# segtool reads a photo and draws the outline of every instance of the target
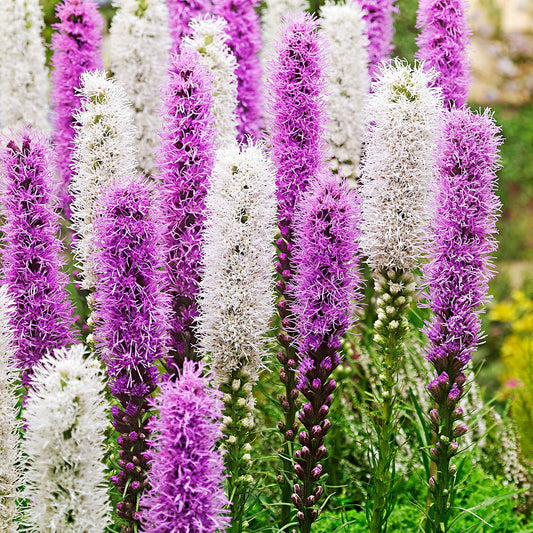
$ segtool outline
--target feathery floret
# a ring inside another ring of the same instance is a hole
[[[160,247],[160,228],[149,185],[139,178],[122,180],[108,189],[100,212],[95,220],[96,244],[95,260],[97,279],[95,298],[95,340],[97,350],[107,367],[112,393],[121,403],[112,409],[114,427],[120,434],[118,441],[120,453],[119,473],[111,478],[123,495],[123,501],[117,504],[117,514],[126,521],[123,528],[126,533],[133,533],[142,513],[136,511],[139,496],[145,486],[149,459],[147,441],[149,419],[146,415],[150,396],[157,386],[157,373],[156,360],[164,356],[168,323],[166,315],[166,299],[161,290],[162,273],[162,259]]]
[[[4,0],[2,4],[2,14],[0,21],[0,124],[4,130],[17,129],[24,125],[29,125],[43,132],[48,132],[48,74],[45,62],[45,47],[41,33],[44,24],[42,11],[38,0]]]
[[[481,340],[481,306],[487,301],[488,283],[494,274],[490,254],[496,250],[496,223],[501,205],[496,195],[497,185],[496,173],[499,167],[499,146],[502,141],[492,115],[487,111],[477,114],[466,108],[448,111],[439,146],[439,173],[436,184],[436,210],[432,228],[432,260],[422,268],[427,289],[428,306],[433,310],[433,317],[426,325],[425,331],[428,337],[427,358],[435,368],[435,377],[427,387],[436,407],[431,414],[437,444],[431,451],[431,457],[437,465],[436,475],[429,480],[432,487],[433,504],[429,515],[436,524],[446,524],[449,514],[449,500],[453,501],[455,488],[454,473],[450,474],[450,462],[454,453],[451,445],[467,431],[462,409],[458,405],[464,393],[465,369],[475,348]]]
[[[170,43],[168,13],[164,0],[115,0],[118,10],[112,20],[110,31],[110,45],[111,67],[117,80],[121,82],[134,110],[134,118],[137,131],[136,143],[139,151],[139,164],[145,173],[154,173],[155,150],[159,143],[158,132],[161,122],[159,114],[160,104],[160,91],[166,79]]]
[[[237,65],[236,60],[227,43],[229,37],[227,33],[227,24],[224,19],[210,15],[192,19],[190,25],[192,32],[191,36],[186,37],[183,42],[184,46],[196,50],[200,55],[204,64],[213,75],[213,87],[212,92],[214,101],[212,109],[215,120],[215,124],[217,135],[217,147],[223,147],[236,142],[237,132],[237,78],[236,73]]]
[[[365,161],[362,173],[363,220],[362,225],[362,247],[371,267],[375,269],[388,268],[412,270],[425,250],[426,242],[426,223],[430,213],[430,192],[436,171],[435,154],[442,100],[440,90],[430,86],[435,76],[434,71],[425,72],[421,65],[412,67],[406,62],[397,59],[381,68],[377,81],[373,83],[373,93],[370,97],[368,110],[369,130],[366,136]]]
[[[433,83],[437,86],[442,88],[445,104],[449,108],[463,106],[467,101],[470,82],[470,64],[467,54],[470,32],[466,19],[466,0],[420,0],[419,4],[416,27],[422,31],[416,40],[419,48],[415,56],[423,62],[426,69],[432,68],[437,71],[437,76]]]
[[[7,285],[1,285],[0,290],[0,455],[1,459],[0,464],[0,533],[15,533],[19,530],[15,519],[18,513],[16,503],[18,491],[22,484],[20,465],[20,458],[17,416],[17,397],[15,391],[15,356],[14,337],[11,323],[14,311],[14,305],[8,293]]]
[[[206,202],[208,213],[205,234],[204,257],[204,277],[201,282],[201,287],[199,336],[203,350],[211,355],[215,383],[224,383],[234,370],[247,366],[252,379],[263,365],[264,335],[268,329],[273,306],[272,293],[272,273],[271,268],[275,210],[274,199],[274,176],[273,171],[261,147],[251,144],[240,153],[238,147],[229,147],[219,152]]]
[[[172,50],[176,52],[180,52],[183,38],[191,34],[191,29],[189,25],[191,20],[204,14],[210,12],[212,8],[212,4],[211,0],[167,0],[169,16],[169,24],[172,40]]]
[[[123,87],[113,79],[108,79],[104,71],[84,72],[81,76],[81,107],[75,118],[77,122],[74,153],[75,173],[72,177],[70,188],[73,199],[72,206],[72,225],[76,235],[75,256],[82,273],[82,288],[87,289],[93,288],[96,280],[91,256],[94,250],[93,237],[93,223],[96,211],[99,208],[103,190],[124,176],[132,176],[137,166],[136,151],[134,146],[135,132],[133,124],[133,113]]]
[[[299,389],[307,400],[299,414],[299,418],[305,429],[299,436],[302,449],[295,452],[296,461],[295,472],[299,481],[294,487],[293,501],[298,509],[297,516],[301,531],[309,531],[319,512],[317,507],[324,492],[322,486],[318,485],[322,470],[321,460],[326,456],[325,438],[331,425],[327,418],[336,384],[330,377],[340,362],[339,350],[341,337],[352,324],[356,304],[362,300],[358,245],[360,205],[354,191],[350,190],[345,182],[340,185],[336,176],[328,174],[320,177],[310,188],[297,213],[296,251],[294,258],[296,273],[291,289],[294,294],[294,313],[299,335]]]
[[[290,239],[293,215],[297,201],[306,190],[309,180],[323,172],[325,168],[326,149],[325,136],[327,120],[326,107],[326,94],[327,84],[325,75],[326,59],[326,44],[317,30],[318,21],[306,13],[295,15],[287,20],[284,26],[281,40],[277,43],[275,54],[269,69],[269,107],[272,120],[271,126],[272,140],[272,156],[277,169],[277,193],[280,229],[283,237]]]
[[[34,387],[28,399],[25,414],[27,426],[24,443],[24,450],[28,460],[24,494],[30,502],[28,517],[31,526],[38,532],[62,531],[76,533],[101,533],[110,522],[110,511],[105,478],[104,451],[105,433],[108,423],[106,411],[108,406],[105,398],[103,376],[99,362],[92,357],[86,358],[83,345],[76,345],[46,356],[35,370]]]
[[[262,70],[259,55],[262,46],[260,20],[256,10],[259,0],[214,0],[215,13],[227,21],[228,45],[236,59],[237,65],[236,72],[238,101],[237,105],[238,129],[238,142],[244,141],[248,138],[258,140],[263,129],[263,105]]]
[[[71,200],[68,189],[73,171],[72,164],[75,131],[73,115],[80,109],[81,102],[78,92],[80,85],[80,77],[83,72],[102,68],[101,49],[103,19],[94,0],[64,0],[56,6],[56,15],[59,21],[54,27],[56,31],[52,36],[52,47],[53,51],[52,62],[53,67],[52,76],[53,86],[51,96],[51,101],[54,108],[54,124],[53,139],[58,159],[59,180],[57,194],[63,208],[67,210]]]
[[[198,61],[198,54],[193,50],[185,49],[179,54],[171,54],[167,85],[163,94],[161,144],[157,162],[161,178],[161,206],[163,223],[165,227],[166,255],[166,287],[171,299],[173,314],[170,327],[171,347],[167,366],[172,373],[178,369],[185,358],[195,358],[196,337],[194,327],[197,315],[196,300],[201,273],[201,254],[202,234],[205,218],[205,197],[214,163],[215,149],[215,137],[214,118],[211,112],[213,100],[211,93],[211,77],[202,63]]]
[[[6,140],[1,155],[2,200],[5,222],[3,228],[5,247],[3,253],[4,278],[15,307],[12,323],[15,339],[17,365],[21,370],[21,382],[27,389],[30,385],[33,368],[48,352],[65,346],[71,342],[72,309],[66,294],[67,277],[61,272],[63,266],[59,215],[51,202],[51,186],[54,167],[51,149],[48,142],[39,134],[28,128]]]
[[[162,384],[153,406],[159,411],[159,418],[151,424],[153,456],[151,460],[150,480],[151,490],[143,496],[142,505],[145,510],[143,520],[144,530],[148,533],[188,533],[192,531],[207,533],[223,532],[229,524],[224,507],[228,504],[224,491],[223,455],[220,449],[216,449],[216,444],[222,437],[220,426],[222,410],[221,392],[210,387],[208,376],[202,376],[202,363],[197,364],[186,360],[176,382],[168,381]]]
[[[394,34],[394,15],[398,9],[395,5],[395,0],[356,0],[362,8],[366,25],[369,42],[368,51],[370,66],[370,76],[373,81],[379,73],[379,64],[389,59],[391,53],[394,48],[392,42]]]
[[[275,44],[280,34],[283,23],[283,19],[299,13],[303,13],[307,8],[307,2],[303,0],[268,0],[262,14],[262,33],[263,47],[261,51],[261,59],[265,70],[267,65],[271,61],[271,57],[275,49]]]
[[[369,81],[368,70],[369,60],[367,48],[369,44],[362,9],[354,2],[336,4],[329,0],[321,7],[322,29],[328,41],[329,68],[328,85],[329,142],[332,153],[331,166],[333,171],[341,170],[345,177],[353,179],[358,176],[362,137],[365,126],[364,112],[369,91]]]

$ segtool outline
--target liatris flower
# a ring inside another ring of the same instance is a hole
[[[217,135],[217,146],[222,147],[236,142],[237,130],[237,81],[236,72],[237,64],[234,56],[227,44],[229,37],[227,33],[227,23],[221,18],[207,15],[192,20],[190,24],[192,35],[185,38],[183,42],[184,46],[196,50],[200,55],[204,64],[213,74],[213,85],[212,92],[214,100],[212,110],[214,116]]]
[[[152,451],[151,468],[149,477],[151,488],[143,497],[141,501],[144,512],[143,521],[144,531],[151,533],[188,533],[192,530],[207,533],[223,532],[229,524],[224,508],[228,503],[224,491],[224,465],[222,452],[216,449],[216,444],[222,437],[220,426],[223,405],[219,391],[210,387],[208,376],[202,376],[203,365],[185,361],[176,383],[169,381],[162,384],[160,392],[154,401],[154,408],[159,411],[159,418],[151,424],[150,429],[153,435],[151,445]]]
[[[75,117],[77,123],[74,154],[75,170],[70,187],[70,191],[73,197],[71,218],[76,237],[74,251],[82,277],[82,289],[93,289],[96,280],[92,260],[93,250],[93,223],[96,211],[99,207],[103,189],[122,178],[133,174],[137,165],[136,153],[134,145],[135,133],[132,111],[122,86],[113,79],[107,79],[104,71],[85,72],[81,76],[81,108]]]
[[[304,12],[307,8],[307,2],[304,0],[268,0],[261,16],[262,24],[262,33],[263,47],[261,51],[261,59],[265,69],[275,49],[275,43],[281,31],[283,19],[295,14]]]
[[[253,405],[252,388],[264,363],[265,334],[268,329],[273,306],[272,296],[271,245],[274,234],[275,205],[274,198],[274,173],[260,147],[250,144],[241,153],[236,145],[219,151],[211,185],[206,201],[208,216],[206,223],[204,253],[204,276],[201,282],[199,327],[198,332],[202,349],[210,358],[214,381],[224,394],[224,445],[227,450],[225,457],[227,480],[227,493],[230,497],[231,532],[242,532],[243,515],[252,480],[249,471],[251,460],[249,439],[253,423]]]
[[[393,49],[392,41],[394,34],[394,22],[393,17],[398,8],[395,5],[395,0],[357,0],[364,13],[364,19],[366,23],[367,33],[369,41],[368,53],[370,62],[370,75],[373,81],[379,73],[378,65],[382,62],[388,60]]]
[[[34,367],[48,352],[65,346],[71,342],[72,310],[66,294],[67,278],[61,271],[62,267],[59,215],[51,204],[51,187],[54,166],[50,147],[47,141],[34,131],[27,129],[7,139],[1,154],[2,199],[5,221],[3,228],[5,246],[3,253],[4,278],[15,307],[12,323],[15,340],[17,365],[21,370],[21,380],[24,387],[30,387]]]
[[[335,171],[340,169],[345,177],[353,179],[358,176],[362,137],[365,126],[364,112],[369,89],[368,62],[368,41],[362,9],[354,2],[335,4],[329,0],[321,9],[322,19],[322,29],[328,41],[329,62],[331,71],[328,77],[329,142],[332,153],[331,168]]]
[[[282,492],[281,526],[286,526],[290,522],[292,485],[289,481],[293,474],[292,457],[292,443],[298,429],[296,401],[298,394],[296,386],[296,352],[289,332],[295,331],[291,321],[291,297],[286,292],[286,283],[290,281],[293,269],[292,260],[294,213],[298,202],[311,180],[326,171],[326,146],[325,137],[327,121],[326,108],[325,44],[317,30],[317,21],[307,14],[298,14],[288,20],[269,69],[269,110],[271,117],[272,157],[276,165],[277,175],[278,224],[282,236],[276,242],[279,251],[276,269],[281,278],[276,285],[281,297],[278,302],[278,310],[281,320],[281,327],[277,337],[282,349],[277,356],[282,366],[280,378],[285,387],[285,395],[281,397],[281,405],[284,412],[284,421],[279,423],[279,428],[283,435],[284,449],[281,455],[284,474],[278,477]]]
[[[172,49],[177,52],[180,51],[183,38],[191,34],[191,29],[189,25],[190,21],[195,18],[207,13],[211,11],[212,7],[211,0],[167,0],[169,16],[169,24],[172,40]]]
[[[117,515],[124,520],[123,532],[131,533],[138,527],[141,514],[137,509],[140,494],[145,489],[149,458],[147,441],[149,420],[149,399],[157,384],[156,359],[163,357],[168,325],[166,317],[166,300],[161,290],[162,265],[158,231],[159,226],[147,183],[139,179],[116,184],[107,190],[101,211],[95,221],[97,251],[95,255],[96,271],[98,275],[95,296],[95,328],[94,333],[96,349],[107,366],[111,391],[121,404],[112,408],[113,424],[119,434],[120,472],[110,479],[123,495],[123,500],[117,504]]]
[[[108,423],[103,377],[99,362],[93,358],[85,358],[84,345],[76,345],[67,350],[59,350],[46,356],[35,370],[34,388],[29,396],[24,414],[27,426],[24,442],[24,449],[27,459],[24,496],[30,501],[28,520],[33,530],[41,532],[60,531],[79,533],[101,533],[110,522],[110,510],[105,479],[104,451],[105,433]]]
[[[227,21],[228,45],[236,59],[237,65],[236,69],[238,101],[237,105],[238,131],[237,141],[244,141],[248,138],[255,140],[260,139],[263,126],[263,107],[262,70],[259,55],[262,46],[260,20],[256,8],[259,3],[259,0],[215,0],[215,13]]]
[[[476,114],[465,108],[449,112],[444,126],[439,148],[439,173],[436,185],[436,211],[433,226],[432,259],[424,268],[424,278],[428,288],[428,304],[434,313],[426,328],[428,339],[427,358],[435,368],[435,378],[427,387],[437,407],[430,412],[436,443],[430,454],[436,465],[436,474],[429,482],[433,502],[429,512],[431,531],[446,531],[451,510],[449,502],[454,499],[456,466],[451,462],[458,449],[457,441],[467,430],[459,403],[464,394],[465,368],[481,338],[480,309],[487,299],[488,283],[493,275],[490,254],[497,249],[496,224],[500,203],[496,195],[497,183],[496,171],[499,167],[498,148],[502,141],[492,115],[488,112]]]
[[[144,172],[151,174],[154,170],[155,150],[159,143],[158,132],[161,122],[159,114],[160,102],[160,91],[165,81],[167,71],[170,40],[168,25],[168,12],[164,0],[114,0],[119,9],[113,18],[110,30],[110,43],[111,67],[117,80],[122,83],[126,93],[134,108],[134,117],[137,130],[137,144],[139,152],[139,163]]]
[[[175,372],[182,366],[184,359],[196,359],[195,351],[196,339],[194,326],[197,314],[196,299],[201,272],[201,253],[202,233],[205,217],[205,197],[214,162],[215,140],[214,118],[212,114],[211,78],[204,65],[198,62],[198,55],[194,50],[184,49],[180,54],[171,56],[167,84],[165,89],[162,109],[163,125],[161,132],[161,147],[157,162],[161,178],[161,205],[163,222],[166,229],[166,264],[167,288],[172,301],[173,314],[170,327],[171,349],[167,363],[170,372]]]
[[[375,364],[379,370],[380,384],[374,399],[375,408],[376,450],[373,467],[373,483],[370,494],[370,533],[384,532],[393,501],[390,497],[396,450],[395,386],[397,370],[403,353],[403,340],[408,328],[406,315],[415,287],[412,271],[416,266],[426,247],[426,224],[430,211],[430,192],[436,171],[435,154],[442,100],[439,89],[430,86],[435,76],[430,72],[425,72],[421,66],[410,67],[407,62],[396,60],[381,68],[380,75],[372,88],[367,116],[371,120],[365,146],[366,158],[362,173],[362,232],[361,243],[369,264],[374,271],[377,300],[377,320],[374,325],[376,349]]]
[[[60,22],[54,25],[56,31],[52,36],[52,45],[53,53],[52,62],[54,69],[52,73],[53,86],[51,98],[54,108],[54,125],[53,140],[58,157],[59,181],[57,193],[63,208],[67,210],[71,200],[68,189],[73,171],[72,166],[72,159],[75,132],[73,120],[73,116],[80,108],[81,102],[78,92],[80,85],[80,77],[83,72],[102,68],[102,60],[100,55],[101,41],[101,33],[103,22],[96,3],[92,0],[64,0],[56,6],[56,15]]]
[[[42,11],[39,5],[39,0],[5,0],[2,4],[2,14],[0,22],[0,124],[6,132],[9,128],[16,129],[24,125],[30,125],[44,132],[49,131],[48,116],[48,74],[45,62],[45,47],[41,34],[44,23]]]
[[[467,54],[470,33],[465,14],[466,6],[464,0],[420,0],[416,27],[422,31],[416,40],[419,48],[416,54],[417,59],[425,61],[425,68],[432,68],[438,72],[437,77],[433,83],[442,88],[445,104],[448,108],[461,106],[467,102],[470,82],[470,65]]]
[[[296,250],[294,258],[296,273],[290,288],[295,300],[293,308],[299,335],[299,355],[300,359],[298,387],[307,401],[298,416],[305,429],[298,435],[302,449],[295,452],[296,462],[294,469],[299,480],[294,486],[293,501],[298,510],[297,517],[301,533],[310,533],[312,524],[318,516],[323,489],[318,483],[323,471],[321,461],[326,455],[324,440],[331,426],[328,416],[336,383],[330,376],[340,362],[339,353],[341,338],[351,325],[354,312],[354,303],[361,301],[358,246],[360,205],[358,199],[345,183],[340,184],[334,175],[321,176],[311,187],[297,214]]]
[[[17,398],[14,387],[15,377],[15,369],[14,365],[15,357],[14,337],[11,325],[14,309],[14,305],[8,293],[7,286],[3,284],[0,288],[0,456],[2,460],[0,464],[0,532],[5,533],[15,533],[19,530],[16,522],[17,512],[16,500],[18,496],[18,491],[21,486],[20,458],[17,417]]]

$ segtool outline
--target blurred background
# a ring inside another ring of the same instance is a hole
[[[478,379],[486,398],[495,398],[502,408],[512,399],[513,418],[517,423],[525,455],[533,458],[533,196],[533,0],[470,0],[468,19],[473,33],[471,51],[473,83],[470,101],[472,107],[491,106],[506,139],[502,149],[502,168],[499,174],[499,193],[504,207],[499,224],[500,242],[496,263],[498,273],[491,285],[492,300],[485,316],[486,341],[475,356],[478,365],[483,361]],[[399,11],[396,18],[395,53],[412,61],[416,50],[415,38],[417,31],[415,27],[418,0],[397,0]],[[45,38],[49,41],[54,20],[54,7],[58,0],[41,0],[46,16]],[[98,0],[108,25],[115,11],[106,0]]]

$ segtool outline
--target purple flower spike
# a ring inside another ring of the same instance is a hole
[[[234,55],[237,62],[238,100],[237,110],[238,120],[238,142],[244,141],[249,137],[254,141],[260,139],[263,126],[263,115],[262,72],[259,55],[262,45],[260,19],[255,7],[259,4],[259,0],[215,0],[214,7],[216,15],[224,18],[228,23],[226,31],[229,36],[227,43]]]
[[[120,471],[113,482],[124,494],[122,505],[117,508],[117,515],[126,521],[122,530],[126,533],[132,533],[139,520],[135,513],[139,492],[134,487],[146,487],[149,457],[146,453],[150,419],[146,414],[149,409],[149,399],[157,384],[156,359],[163,357],[168,325],[165,314],[166,302],[161,289],[161,254],[159,249],[158,232],[160,225],[151,202],[150,188],[144,181],[124,179],[106,192],[102,209],[95,221],[96,243],[99,249],[95,254],[98,274],[95,296],[95,335],[96,347],[107,367],[112,394],[120,401],[121,408],[113,410],[114,425],[119,433]]]
[[[462,410],[457,406],[464,392],[465,377],[464,370],[481,338],[480,309],[487,299],[488,283],[494,273],[490,256],[497,246],[495,235],[500,203],[496,195],[496,172],[499,167],[499,146],[502,141],[492,116],[488,111],[477,114],[466,108],[448,111],[439,148],[439,173],[436,184],[435,199],[436,210],[433,225],[432,259],[423,269],[428,301],[427,306],[433,310],[433,318],[424,328],[429,340],[426,358],[434,365],[437,380],[430,383],[429,389],[437,404],[438,416],[432,415],[433,427],[439,441],[443,443],[434,459],[439,473],[433,492],[433,507],[430,514],[437,524],[446,524],[449,512],[449,501],[455,488],[453,476],[449,476],[451,458],[457,451],[457,444],[451,441],[467,432],[466,426],[460,423],[454,427],[453,422],[462,416]]]
[[[53,140],[58,157],[59,179],[57,194],[63,208],[67,211],[71,200],[68,192],[72,171],[72,163],[73,141],[75,134],[73,115],[81,108],[80,96],[75,92],[80,86],[80,75],[84,72],[103,68],[100,51],[102,39],[101,35],[103,21],[94,0],[65,0],[56,6],[56,16],[60,21],[53,26],[56,31],[52,36],[53,63],[51,100],[54,108],[54,125]]]
[[[216,448],[216,443],[222,437],[220,422],[223,406],[218,389],[210,389],[208,377],[202,375],[202,365],[186,360],[176,381],[162,384],[160,394],[155,398],[154,407],[160,411],[159,419],[151,424],[153,456],[150,473],[150,491],[144,495],[141,502],[144,509],[143,530],[149,533],[189,533],[192,529],[206,533],[224,532],[229,523],[225,507],[228,503],[224,493],[224,468],[222,452]]]
[[[344,183],[339,185],[337,176],[325,175],[312,186],[306,199],[302,201],[297,220],[297,248],[294,258],[296,269],[294,284],[289,288],[294,295],[294,313],[299,335],[300,366],[299,371],[299,389],[307,401],[299,415],[300,420],[307,430],[300,442],[304,448],[296,453],[296,473],[299,479],[299,487],[293,495],[293,501],[300,499],[311,504],[296,505],[301,531],[310,531],[310,526],[318,516],[322,488],[316,486],[322,474],[322,466],[318,461],[326,455],[324,440],[329,428],[327,418],[336,381],[330,379],[330,375],[340,362],[338,351],[341,337],[352,324],[356,304],[362,300],[361,279],[359,272],[360,253],[357,243],[359,233],[360,203],[354,192]],[[315,438],[310,448],[305,444]]]
[[[33,369],[47,353],[70,344],[74,340],[70,329],[73,324],[72,311],[66,292],[67,278],[62,272],[63,263],[61,257],[60,222],[59,215],[51,204],[51,185],[53,181],[53,156],[48,142],[35,131],[27,129],[4,140],[1,152],[1,180],[5,222],[3,229],[5,247],[3,251],[4,280],[15,306],[12,322],[16,349],[16,362],[21,371],[22,384],[27,390],[31,385]]]
[[[279,252],[276,270],[280,278],[276,285],[281,297],[277,305],[282,327],[277,336],[281,349],[277,356],[281,364],[280,378],[285,388],[285,395],[280,398],[285,420],[278,425],[283,436],[285,449],[282,457],[284,476],[279,476],[283,502],[280,525],[285,527],[292,521],[291,512],[292,483],[288,482],[293,474],[292,461],[286,457],[292,456],[293,440],[298,431],[298,422],[296,418],[298,390],[296,386],[296,354],[294,340],[288,332],[294,332],[292,321],[291,297],[287,292],[287,285],[291,280],[293,272],[292,262],[294,214],[298,201],[307,188],[310,181],[326,171],[326,146],[325,137],[327,125],[326,100],[326,76],[325,43],[317,31],[318,22],[308,14],[301,13],[290,17],[284,24],[281,40],[277,44],[269,70],[268,85],[272,152],[277,174],[278,225],[281,235],[276,244]]]
[[[169,26],[173,44],[172,45],[173,50],[177,52],[181,51],[181,42],[183,37],[191,35],[192,32],[189,26],[190,21],[195,18],[204,14],[211,12],[212,8],[212,4],[211,0],[167,0],[167,4],[169,15]]]
[[[417,59],[425,61],[425,69],[433,68],[439,73],[433,85],[442,87],[445,103],[448,108],[460,107],[467,102],[470,82],[470,63],[467,56],[467,48],[469,44],[470,31],[466,21],[464,0],[420,0],[417,18],[417,28],[422,30],[417,39],[419,49],[416,55]]]
[[[392,43],[394,32],[394,21],[393,17],[397,10],[395,4],[395,0],[357,0],[364,13],[363,19],[365,20],[369,42],[368,52],[369,58],[369,70],[371,78],[374,79],[378,73],[378,65],[382,62],[388,60],[394,47]]]
[[[201,236],[205,219],[205,197],[214,162],[216,132],[211,108],[213,101],[210,90],[211,78],[195,51],[185,48],[180,54],[171,54],[168,81],[163,94],[161,144],[157,162],[161,178],[162,216],[166,234],[166,283],[173,311],[170,331],[171,343],[167,366],[171,374],[177,372],[186,358],[195,359],[195,333],[193,327],[198,313],[196,299],[201,273]]]

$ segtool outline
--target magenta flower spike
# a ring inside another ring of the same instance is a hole
[[[224,490],[224,466],[222,450],[216,448],[216,444],[222,437],[221,424],[223,404],[220,391],[209,386],[209,376],[202,376],[203,368],[201,363],[197,364],[192,361],[185,361],[176,381],[162,383],[160,393],[156,396],[153,407],[159,411],[159,417],[150,426],[152,455],[149,479],[151,488],[143,497],[141,501],[144,510],[143,529],[146,533],[188,533],[195,531],[206,533],[224,532],[229,523],[225,507],[228,503]]]
[[[172,49],[178,53],[181,49],[181,44],[183,37],[191,35],[192,31],[189,25],[190,21],[196,17],[212,12],[212,4],[211,0],[167,0],[167,6],[169,14],[169,25],[172,41]]]
[[[467,54],[467,48],[469,44],[470,30],[467,23],[465,11],[466,7],[464,0],[420,0],[416,27],[422,31],[417,38],[419,49],[416,54],[416,58],[423,61],[426,69],[432,68],[438,72],[434,85],[442,88],[446,108],[460,107],[467,102],[470,83],[470,64]]]
[[[38,133],[30,129],[25,129],[5,139],[1,152],[1,177],[3,210],[5,223],[2,229],[4,244],[3,256],[4,280],[15,306],[12,321],[16,351],[16,364],[20,368],[22,384],[26,389],[31,388],[33,367],[39,363],[45,355],[55,349],[64,347],[74,340],[70,329],[73,323],[72,310],[66,293],[67,277],[62,272],[63,262],[61,257],[62,245],[60,238],[60,219],[52,200],[51,188],[54,166],[52,151],[47,141]]]
[[[55,32],[52,36],[53,63],[51,100],[54,110],[53,116],[54,120],[53,141],[56,150],[59,175],[57,194],[63,208],[67,211],[71,200],[68,190],[72,173],[72,156],[74,147],[75,127],[76,120],[72,116],[81,109],[81,100],[77,91],[80,87],[80,76],[84,72],[103,68],[100,50],[101,46],[103,21],[94,0],[64,0],[56,6],[56,15],[59,20],[54,26]]]
[[[285,21],[280,40],[277,44],[268,69],[268,83],[270,126],[272,151],[271,155],[276,167],[276,177],[278,208],[278,225],[281,235],[276,243],[278,250],[278,262],[275,268],[280,277],[276,285],[280,298],[277,305],[282,327],[277,336],[281,349],[276,356],[281,364],[280,377],[286,392],[280,398],[285,419],[278,426],[283,436],[283,451],[282,458],[284,475],[278,477],[282,492],[281,527],[291,522],[291,504],[292,484],[288,482],[294,474],[291,460],[293,443],[298,430],[298,422],[296,418],[296,402],[298,394],[296,379],[297,356],[293,337],[295,329],[292,323],[292,296],[287,293],[287,283],[291,281],[293,272],[294,222],[294,212],[301,197],[307,189],[310,182],[326,171],[327,148],[326,139],[327,124],[326,99],[327,82],[325,74],[326,62],[326,44],[319,33],[317,20],[306,12],[291,16]]]
[[[259,0],[216,0],[214,6],[215,13],[226,20],[228,24],[226,30],[229,37],[227,43],[234,55],[237,62],[236,72],[238,85],[237,89],[238,93],[237,115],[238,119],[238,132],[237,141],[242,142],[249,138],[253,141],[258,140],[261,136],[264,125],[263,116],[263,105],[262,72],[259,53],[262,47],[260,19],[255,7],[259,4]]]
[[[331,426],[328,416],[336,383],[330,376],[340,362],[340,344],[342,336],[352,324],[356,304],[362,302],[361,279],[359,272],[360,253],[358,245],[360,213],[360,202],[355,193],[344,182],[340,184],[337,176],[326,174],[313,184],[302,202],[297,216],[296,249],[294,257],[296,273],[290,289],[294,296],[293,308],[299,336],[298,343],[299,355],[298,388],[306,400],[298,416],[305,429],[299,435],[300,449],[295,452],[296,463],[294,468],[298,481],[294,486],[292,500],[298,510],[297,519],[302,533],[309,533],[313,522],[317,519],[324,489],[319,483],[323,470],[322,461],[326,455],[325,438]]]
[[[96,348],[107,367],[111,392],[121,405],[112,407],[113,425],[120,434],[118,438],[120,471],[110,479],[123,495],[122,501],[117,504],[117,515],[125,521],[123,528],[124,533],[133,533],[142,515],[137,509],[139,495],[146,486],[149,455],[147,442],[150,418],[147,414],[150,396],[157,387],[157,373],[156,360],[164,356],[167,327],[166,300],[161,290],[162,262],[158,232],[159,224],[148,184],[139,178],[135,181],[124,179],[106,192],[101,211],[95,221],[97,251],[95,260],[98,274],[95,293],[94,334]]]
[[[435,376],[428,386],[429,392],[436,405],[436,413],[431,413],[437,445],[430,454],[437,467],[437,474],[429,481],[433,502],[429,514],[433,532],[441,531],[442,524],[446,525],[450,514],[449,501],[453,501],[456,467],[450,462],[457,449],[457,441],[467,430],[459,404],[464,392],[466,378],[464,370],[481,338],[480,314],[487,299],[488,283],[494,273],[490,255],[498,248],[495,236],[500,203],[496,194],[499,163],[500,130],[496,125],[490,112],[475,113],[464,108],[448,112],[439,147],[439,173],[436,185],[436,211],[432,231],[432,260],[423,267],[424,278],[427,289],[427,304],[433,312],[433,318],[426,325],[425,331],[429,340],[427,358],[435,369]]]
[[[357,0],[364,13],[363,19],[365,20],[369,42],[368,50],[369,60],[369,71],[372,80],[375,80],[379,72],[378,65],[383,62],[388,60],[394,47],[392,43],[394,35],[394,15],[397,11],[395,4],[395,0]]]
[[[195,50],[184,48],[180,54],[171,54],[167,85],[163,91],[161,145],[157,160],[161,181],[161,200],[162,217],[166,233],[166,285],[173,311],[170,327],[171,346],[167,364],[169,373],[175,374],[185,359],[196,359],[195,351],[196,339],[194,326],[198,312],[196,302],[202,270],[201,263],[202,232],[205,219],[205,198],[214,162],[216,133],[212,111],[211,78]]]

